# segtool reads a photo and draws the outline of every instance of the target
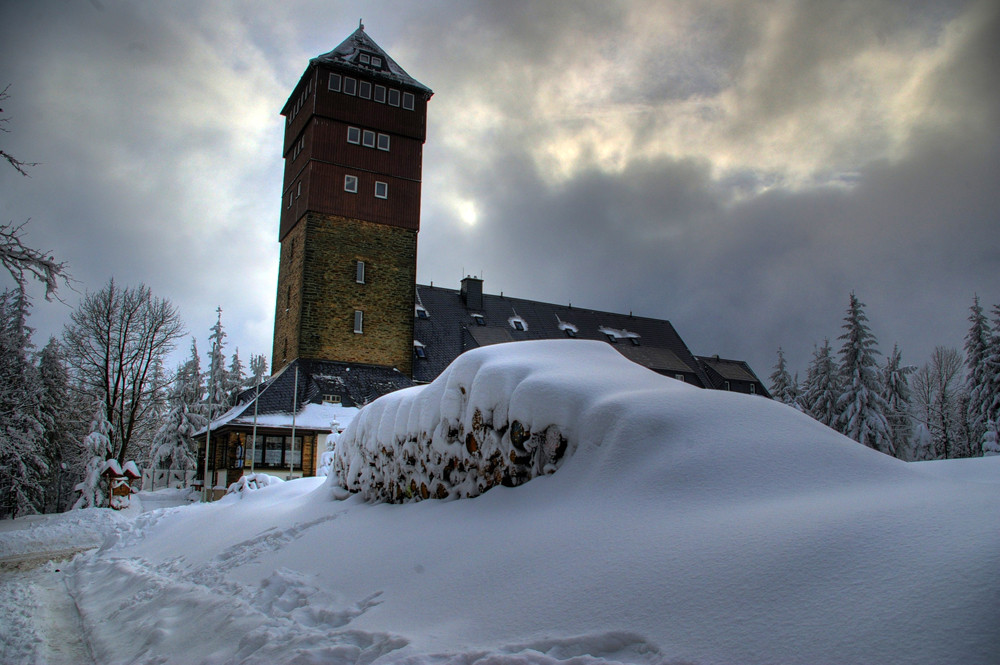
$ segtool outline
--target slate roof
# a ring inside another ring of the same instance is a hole
[[[412,77],[389,56],[364,30],[362,24],[358,29],[333,50],[312,59],[311,63],[321,63],[341,69],[374,76],[417,91],[424,94],[428,97],[433,94],[432,90]],[[360,57],[362,53],[379,56],[382,60],[382,65],[377,67],[361,62]]]
[[[706,357],[698,355],[697,359],[702,366],[713,388],[724,389],[724,381],[751,383],[757,384],[757,393],[770,397],[766,387],[745,361],[720,358],[716,356]]]
[[[423,285],[416,285],[417,308],[426,310],[427,317],[416,316],[414,320],[414,339],[424,347],[425,358],[414,357],[413,379],[418,382],[432,381],[456,357],[470,348],[512,341],[544,339],[564,339],[571,336],[567,331],[575,328],[575,338],[610,342],[625,357],[668,376],[682,374],[687,382],[704,388],[710,385],[702,369],[669,321],[482,293],[481,308],[468,307],[460,290]],[[517,330],[510,322],[516,317],[525,330]],[[481,315],[481,325],[473,315]]]
[[[323,402],[325,395],[337,395],[343,407],[362,406],[387,393],[414,385],[413,381],[394,368],[382,366],[309,359],[296,359],[283,368],[260,386],[256,412],[258,417],[273,414],[290,414],[294,404],[300,411],[306,404]],[[255,387],[240,393],[238,400],[239,404],[213,422],[213,429],[228,425],[247,425],[253,423]],[[298,369],[298,389],[296,394],[296,369]]]

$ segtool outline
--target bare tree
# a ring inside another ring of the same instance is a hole
[[[959,351],[953,348],[939,346],[934,349],[930,361],[924,365],[914,374],[913,393],[914,414],[917,420],[924,425],[931,434],[936,457],[945,459],[955,457],[964,452],[960,438],[960,395],[962,391],[962,379],[963,357]]]
[[[67,361],[82,389],[94,399],[103,397],[108,420],[111,424],[111,455],[121,463],[137,452],[129,447],[135,447],[137,434],[152,434],[160,424],[150,422],[152,414],[157,411],[156,396],[162,394],[170,379],[155,369],[184,332],[177,310],[168,300],[154,297],[148,287],[121,288],[112,280],[100,292],[87,294],[64,331]]]

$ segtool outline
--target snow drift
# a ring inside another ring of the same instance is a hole
[[[242,499],[148,513],[94,554],[78,557],[67,574],[90,647],[99,663],[291,663],[588,665],[596,662],[734,664],[994,663],[1000,648],[995,612],[1000,606],[1000,456],[949,466],[903,463],[854,443],[787,407],[759,397],[696,389],[631,364],[602,343],[570,341],[504,344],[467,353],[436,383],[369,405],[357,417],[341,470],[361,494],[382,502],[377,476],[363,467],[384,444],[405,447],[414,437],[465,460],[465,441],[433,438],[452,429],[476,432],[475,412],[497,432],[516,421],[533,434],[555,427],[567,445],[556,472],[534,459],[535,477],[515,488],[496,485],[476,498],[392,505],[345,493],[339,475],[281,483],[244,494]],[[405,470],[414,480],[444,467],[381,468],[383,488]],[[472,492],[472,473],[450,484],[448,497]]]

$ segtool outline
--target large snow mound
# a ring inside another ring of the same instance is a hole
[[[1000,457],[927,465],[905,464],[854,443],[795,411],[764,398],[691,388],[628,363],[601,343],[567,342],[502,344],[462,356],[442,383],[393,397],[399,406],[367,406],[357,417],[372,419],[356,431],[384,431],[387,441],[435,431],[439,423],[469,429],[476,409],[493,423],[519,421],[532,433],[556,426],[568,445],[558,470],[513,488],[497,486],[474,498],[393,505],[348,497],[333,477],[280,483],[232,500],[147,513],[97,552],[77,557],[66,574],[93,659],[103,663],[366,663],[372,665],[592,665],[617,661],[638,664],[995,664],[1000,645],[996,616],[1000,601]]]
[[[601,341],[564,340],[527,342],[478,348],[462,355],[431,384],[389,394],[363,409],[338,440],[331,482],[371,500],[397,502],[434,498],[474,497],[497,485],[517,486],[536,476],[553,473],[578,446],[585,449],[583,464],[589,466],[592,479],[604,489],[621,485],[634,492],[638,481],[656,491],[668,484],[710,492],[756,491],[757,487],[737,485],[738,477],[767,479],[767,493],[783,489],[812,489],[901,467],[897,462],[856,445],[810,419],[765,399],[702,391],[632,363]],[[795,440],[760,439],[761,427],[790,419],[803,435]],[[698,437],[673,438],[670,433],[698,425]],[[712,477],[702,477],[705,463],[718,467]],[[695,399],[704,407],[692,411],[691,399]]]

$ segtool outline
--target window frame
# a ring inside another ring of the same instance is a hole
[[[374,195],[375,197],[383,200],[388,199],[388,183],[384,181],[375,181]],[[382,193],[379,192],[381,186]]]
[[[354,194],[358,194],[358,177],[355,175],[346,174],[344,182],[344,191]]]
[[[353,332],[356,334],[363,334],[363,327],[364,319],[362,310],[354,310],[354,328]]]
[[[357,92],[357,79],[348,76],[344,76],[343,79],[342,92],[347,95],[356,96]]]
[[[386,99],[386,87],[379,84],[375,84],[373,91],[372,99],[379,103],[385,103]]]
[[[365,274],[366,268],[365,261],[361,260],[356,260],[356,270],[355,279],[356,283],[361,284],[365,284]]]
[[[361,145],[361,129],[357,127],[352,126],[348,126],[347,131],[347,142],[351,144],[357,145]]]
[[[402,92],[402,107],[406,110],[415,110],[415,95],[410,92]]]
[[[369,148],[375,148],[376,142],[376,138],[377,134],[374,130],[362,130],[362,146]]]
[[[388,105],[395,107],[400,107],[400,92],[398,89],[388,88],[387,101]],[[395,102],[392,101],[395,96]]]
[[[371,99],[372,85],[369,81],[359,80],[358,87],[358,97],[364,99]]]
[[[376,146],[378,150],[389,152],[390,150],[390,135],[383,133],[378,133],[376,139]],[[384,140],[384,148],[383,145],[383,138]]]

